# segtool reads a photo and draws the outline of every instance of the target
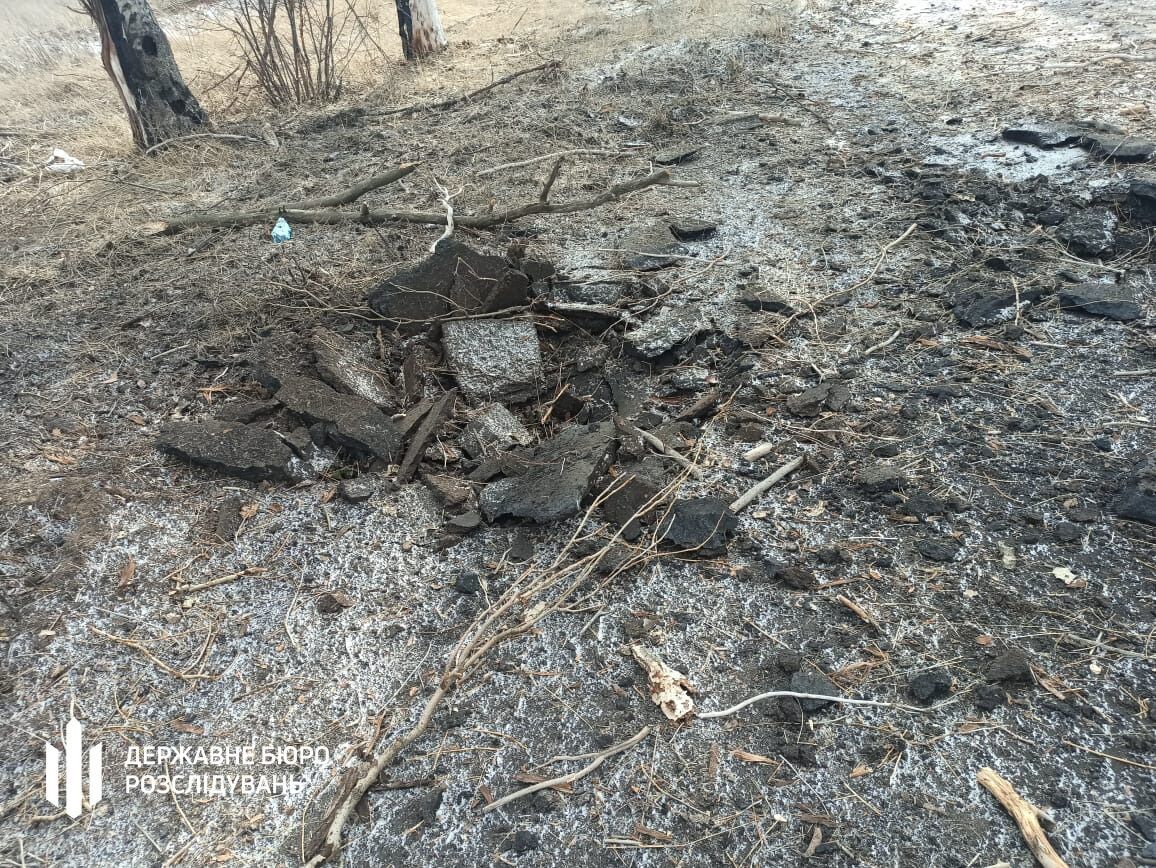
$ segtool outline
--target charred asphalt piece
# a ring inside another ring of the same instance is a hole
[[[617,444],[615,428],[610,422],[586,426],[572,425],[557,436],[534,447],[511,452],[501,461],[506,478],[489,483],[478,498],[486,520],[493,522],[506,517],[525,519],[539,523],[559,520],[577,514],[595,481],[611,463]]]
[[[713,236],[717,230],[716,222],[693,218],[683,218],[669,224],[670,231],[677,240],[684,242],[696,242],[705,240]]]
[[[1139,319],[1143,314],[1133,289],[1129,283],[1085,283],[1072,287],[1063,288],[1059,292],[1059,301],[1062,309],[1068,309],[1123,322]]]
[[[660,522],[658,533],[658,539],[685,551],[707,557],[717,556],[726,553],[728,535],[738,528],[738,519],[730,510],[726,500],[715,497],[700,497],[696,498],[676,500]]]
[[[648,228],[632,234],[622,242],[622,267],[642,272],[655,271],[680,264],[688,249],[674,239],[668,226],[657,226]]]
[[[223,474],[253,481],[289,481],[292,477],[293,453],[272,430],[250,425],[209,420],[201,422],[172,422],[163,427],[157,439],[158,448],[191,463],[203,466]]]
[[[542,360],[537,331],[533,323],[525,320],[464,320],[444,323],[442,341],[447,363],[464,392],[471,398],[481,401],[492,400],[514,402],[527,400],[537,394],[543,381]]]
[[[355,395],[386,409],[396,409],[400,404],[400,397],[383,366],[363,352],[357,345],[333,331],[323,328],[316,328],[310,337],[310,346],[315,356],[315,366],[322,379],[336,390]]]
[[[1078,143],[1084,135],[1084,130],[1072,124],[1058,124],[1046,122],[1026,122],[1004,128],[1001,134],[1005,140],[1027,144],[1044,149],[1049,149],[1074,145]]]
[[[1125,478],[1121,491],[1114,503],[1116,513],[1125,518],[1156,525],[1156,458],[1150,456],[1137,464]]]
[[[645,359],[654,359],[678,347],[709,328],[700,311],[693,304],[680,307],[666,306],[640,326],[626,333],[625,340],[627,346],[633,354]]]
[[[1078,256],[1090,258],[1103,256],[1113,252],[1116,245],[1115,233],[1118,223],[1116,215],[1108,208],[1089,208],[1071,215],[1057,227],[1056,237],[1067,245],[1070,251]]]
[[[339,446],[360,454],[375,456],[391,464],[400,458],[403,441],[402,434],[376,405],[358,396],[340,394],[318,380],[295,376],[284,378],[276,396],[287,408],[311,422],[324,424],[327,437]]]
[[[368,299],[369,306],[393,326],[408,334],[422,331],[434,322],[447,317],[493,312],[528,304],[530,279],[527,274],[511,264],[508,258],[480,253],[453,238],[440,241],[435,251],[417,265],[400,270],[370,291]]]
[[[479,459],[502,452],[517,446],[529,446],[534,438],[526,427],[502,404],[492,403],[485,405],[474,413],[462,432],[460,439],[461,446],[469,457]]]

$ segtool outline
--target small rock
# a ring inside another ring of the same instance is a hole
[[[239,496],[233,495],[226,498],[218,507],[215,533],[218,539],[227,542],[234,541],[237,533],[241,526],[243,520],[241,514],[242,501]]]
[[[273,431],[259,427],[215,421],[199,422],[175,422],[164,425],[157,439],[158,448],[191,463],[200,465],[227,475],[254,481],[271,480],[282,481],[291,479],[290,469],[294,454]]]
[[[536,550],[533,539],[526,532],[518,532],[513,535],[508,552],[509,559],[514,562],[521,563],[532,561],[536,555]]]
[[[484,406],[474,414],[463,430],[460,442],[467,455],[476,460],[505,451],[519,445],[525,446],[533,443],[533,436],[525,427],[504,405],[492,403]]]
[[[340,481],[337,492],[340,497],[348,502],[357,504],[366,502],[377,492],[379,480],[370,475],[364,475]]]
[[[811,417],[818,416],[825,408],[837,413],[845,408],[850,398],[850,392],[844,384],[828,381],[788,398],[786,404],[789,411],[794,414],[803,417]]]
[[[944,539],[927,538],[917,541],[915,548],[920,554],[929,560],[946,563],[954,561],[960,550],[959,544],[952,539]]]
[[[1068,249],[1077,256],[1093,258],[1111,253],[1115,247],[1115,232],[1118,222],[1116,215],[1106,208],[1089,208],[1069,216],[1056,230],[1056,237],[1067,245]]]
[[[427,794],[420,795],[410,800],[398,810],[393,813],[390,823],[391,828],[394,833],[399,835],[415,827],[427,829],[435,824],[438,812],[443,800],[443,792],[440,788]]]
[[[375,404],[361,397],[339,393],[319,381],[303,377],[284,376],[276,397],[289,409],[311,422],[323,423],[328,437],[338,445],[356,452],[372,454],[391,464],[400,458],[403,442],[401,433]]]
[[[841,695],[840,689],[823,673],[811,668],[802,668],[791,676],[789,689],[795,692],[837,697]],[[832,700],[807,698],[797,700],[805,712],[812,713],[832,704]]]
[[[1156,225],[1156,183],[1152,183],[1138,180],[1133,180],[1130,184],[1126,202],[1126,207],[1132,219],[1144,227]]]
[[[702,241],[714,235],[717,229],[717,223],[698,219],[680,219],[671,223],[669,227],[671,232],[679,241],[688,242]]]
[[[514,835],[510,845],[505,849],[518,854],[523,854],[539,848],[539,840],[537,836],[528,830],[519,830]]]
[[[479,574],[469,571],[458,574],[453,584],[454,590],[462,594],[477,594],[481,589],[481,584]]]
[[[445,474],[422,474],[421,477],[422,481],[436,497],[439,503],[445,506],[459,506],[469,501],[474,489],[467,482],[456,476]]]
[[[1122,489],[1113,504],[1116,513],[1122,517],[1151,524],[1156,524],[1156,457],[1149,456],[1134,467],[1132,471],[1125,477]]]
[[[1081,539],[1083,534],[1078,525],[1068,521],[1061,521],[1054,526],[1053,530],[1053,534],[1057,540],[1062,543],[1072,543]]]
[[[316,368],[322,379],[334,388],[360,397],[375,404],[392,410],[399,406],[399,395],[392,385],[384,368],[354,343],[328,329],[318,328],[311,334],[310,347],[314,354]]]
[[[908,479],[901,469],[892,465],[884,464],[875,464],[863,469],[856,475],[855,484],[862,492],[870,496],[874,496],[902,490],[908,483]]]
[[[993,684],[986,684],[978,687],[974,693],[976,707],[981,711],[989,712],[1002,705],[1007,701],[1007,694],[1003,689]]]
[[[756,443],[762,440],[765,432],[764,426],[758,423],[751,422],[742,424],[735,432],[735,439],[741,443]]]
[[[649,477],[639,468],[624,467],[621,471],[619,480],[615,481],[613,492],[603,500],[601,507],[603,514],[614,527],[622,527],[636,518],[646,518],[647,514],[637,515],[649,501],[653,499],[662,488],[661,483]],[[621,481],[621,477],[629,477],[626,482]]]
[[[1029,659],[1024,652],[1014,648],[994,659],[987,668],[985,675],[988,682],[994,683],[1027,682],[1032,681],[1032,673]]]
[[[737,528],[739,519],[730,511],[726,500],[714,497],[702,497],[682,500],[676,500],[660,525],[658,532],[658,538],[690,553],[712,556],[725,552],[727,535]]]
[[[322,594],[317,598],[316,605],[317,610],[323,614],[333,614],[338,613],[351,606],[355,603],[348,595],[340,592],[331,593],[327,592]]]
[[[1079,310],[1084,313],[1101,316],[1118,321],[1130,321],[1138,319],[1142,316],[1142,309],[1135,299],[1135,294],[1127,284],[1101,283],[1086,283],[1073,287],[1062,288],[1058,294],[1062,308]]]
[[[531,322],[519,320],[464,320],[444,323],[442,340],[448,366],[465,393],[476,400],[525,400],[535,395],[542,380],[542,358],[536,329]]]
[[[911,695],[920,702],[928,703],[936,699],[946,697],[950,692],[952,684],[952,679],[948,671],[943,668],[936,668],[917,674],[909,683],[908,688]]]

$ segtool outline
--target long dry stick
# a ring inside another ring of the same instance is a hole
[[[447,224],[447,213],[424,212],[384,209],[348,212],[335,210],[309,210],[281,208],[274,211],[236,213],[194,214],[150,225],[151,234],[173,234],[194,226],[232,227],[266,222],[270,216],[283,216],[289,223],[308,224],[360,223],[368,225],[396,222],[443,226]],[[489,229],[529,216],[574,213],[599,207],[634,192],[653,186],[671,183],[669,172],[661,170],[644,177],[613,186],[591,199],[565,203],[533,202],[479,215],[454,216],[454,225],[466,228]]]
[[[490,812],[515,800],[545,789],[573,783],[596,770],[606,759],[630,749],[645,739],[652,731],[651,726],[646,726],[634,736],[595,755],[593,761],[578,771],[533,784],[496,800],[483,808],[483,812]]]
[[[1039,809],[1021,797],[1009,782],[989,767],[982,767],[977,774],[977,781],[993,795],[1015,820],[1025,840],[1036,859],[1045,868],[1068,868],[1067,864],[1054,849],[1046,837],[1039,820],[1040,813]]]
[[[402,115],[407,115],[421,111],[436,111],[445,110],[470,101],[502,85],[534,72],[558,69],[563,63],[559,60],[551,60],[533,67],[514,72],[496,80],[490,84],[466,94],[454,97],[438,102],[426,104],[415,104],[408,106],[374,113],[379,116]]]
[[[754,486],[730,504],[729,508],[731,512],[736,513],[740,512],[788,475],[802,466],[806,456],[800,455],[785,464]]]

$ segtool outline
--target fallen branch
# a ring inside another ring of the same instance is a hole
[[[800,455],[785,464],[743,494],[730,504],[729,508],[732,513],[740,512],[788,475],[802,466],[806,456]]]
[[[621,419],[616,419],[616,424],[620,429],[632,434],[636,434],[658,452],[670,458],[680,465],[691,475],[698,479],[703,479],[703,473],[694,463],[667,445],[659,438],[653,434],[633,426]]]
[[[267,222],[271,216],[284,217],[289,223],[334,225],[344,223],[357,223],[373,225],[395,222],[447,226],[447,213],[407,211],[386,209],[374,210],[366,208],[352,212],[333,210],[304,210],[284,207],[278,210],[228,214],[198,214],[169,220],[149,226],[153,234],[173,234],[191,227],[233,227]],[[591,199],[565,203],[533,202],[482,215],[454,216],[454,226],[475,229],[490,229],[528,216],[566,214],[597,208],[627,195],[653,186],[671,183],[669,172],[662,170],[634,180],[614,185]]]
[[[532,73],[540,71],[554,70],[561,67],[561,60],[551,60],[533,67],[514,72],[492,82],[488,85],[466,94],[450,98],[436,103],[416,104],[400,108],[387,110],[374,113],[379,116],[407,115],[422,111],[443,111],[472,100],[500,86]]]
[[[909,237],[917,228],[917,224],[913,223],[897,238],[887,244],[883,247],[877,260],[868,275],[850,287],[836,291],[835,295],[845,292],[850,292],[868,283],[874,278],[887,255],[893,248],[897,246]]]
[[[213,133],[197,133],[168,139],[151,146],[143,152],[144,156],[149,156],[158,150],[179,142],[196,139],[204,139],[209,138],[213,139],[243,141],[259,144],[266,144],[260,140],[249,136],[233,134]]]
[[[1040,810],[1020,796],[1009,782],[989,767],[982,767],[977,774],[977,781],[993,795],[1014,819],[1030,849],[1038,862],[1045,868],[1068,868],[1067,864],[1056,852],[1048,840],[1040,824]]]
[[[333,208],[353,203],[367,193],[392,183],[412,173],[421,163],[407,163],[389,171],[372,177],[332,196],[297,201],[246,212],[193,214],[149,225],[152,234],[171,234],[195,226],[224,227],[250,225],[268,222],[272,218],[293,213],[326,213],[311,211],[315,209]],[[446,222],[443,214],[442,223]],[[310,222],[299,220],[293,222]]]
[[[519,168],[551,160],[551,159],[582,155],[599,156],[619,156],[624,154],[618,151],[595,149],[570,149],[539,156],[519,161],[503,164],[476,172],[476,177],[483,177],[506,169]]]
[[[652,730],[650,726],[646,726],[636,734],[630,738],[594,755],[593,761],[583,768],[575,772],[539,782],[523,788],[494,801],[483,808],[483,812],[490,812],[515,800],[545,789],[571,784],[596,770],[606,759],[632,748],[649,736]]]

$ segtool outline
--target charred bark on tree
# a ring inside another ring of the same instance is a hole
[[[435,0],[395,0],[399,22],[399,29],[404,55],[407,60],[418,59],[445,50],[447,43]]]
[[[119,94],[126,111],[135,142],[142,151],[168,140],[208,127],[208,117],[185,83],[172,53],[170,45],[147,0],[86,0],[85,6],[96,22],[101,38],[103,64]]]

